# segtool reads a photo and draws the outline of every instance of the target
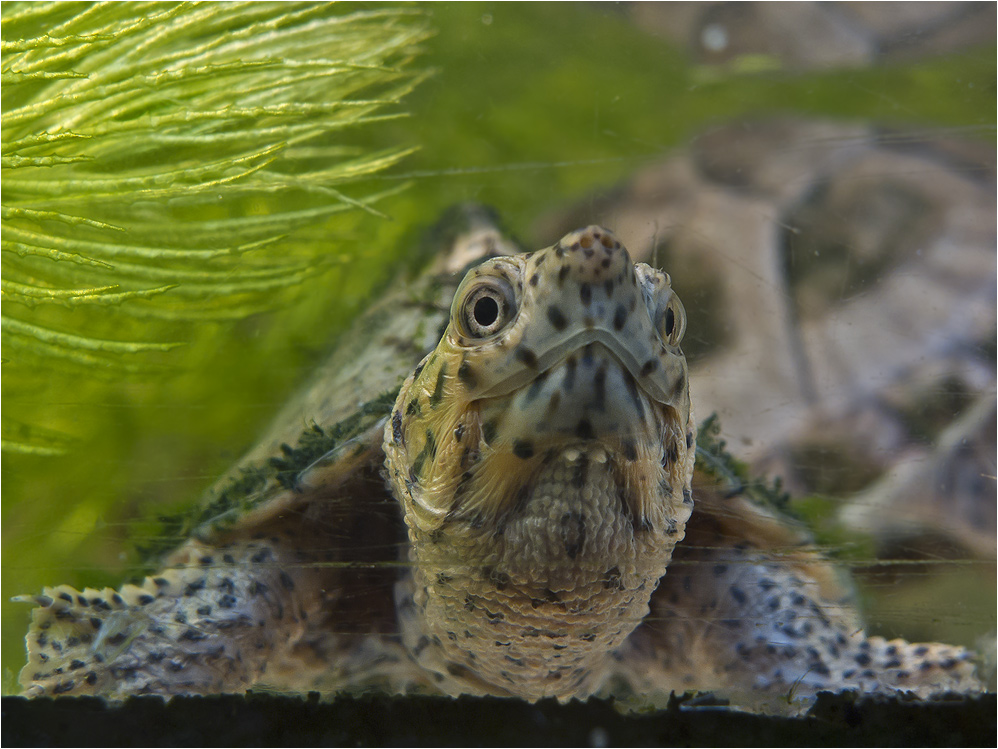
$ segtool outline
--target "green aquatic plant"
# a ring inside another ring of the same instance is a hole
[[[60,426],[47,423],[37,403],[17,407],[42,378],[62,378],[70,389],[97,380],[112,384],[131,373],[157,373],[183,364],[163,354],[190,340],[191,323],[237,320],[282,303],[300,283],[347,258],[328,238],[345,225],[333,223],[344,211],[376,212],[375,204],[401,184],[362,189],[357,182],[395,163],[411,150],[408,144],[374,150],[354,135],[373,123],[402,116],[396,105],[423,76],[411,64],[428,32],[422,15],[409,9],[275,3],[9,3],[2,14],[2,266],[4,391],[16,395],[3,420],[3,450],[41,455],[63,452],[71,442]]]

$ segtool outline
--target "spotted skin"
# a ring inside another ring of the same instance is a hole
[[[681,342],[687,318],[666,274],[632,261],[612,233],[599,227],[584,228],[539,252],[519,254],[488,220],[476,215],[432,270],[371,310],[303,398],[289,409],[242,466],[283,465],[292,448],[336,429],[360,412],[343,445],[307,461],[290,482],[276,474],[257,490],[235,524],[213,520],[167,558],[161,572],[118,591],[54,587],[35,598],[22,683],[28,695],[214,693],[255,687],[326,692],[373,687],[393,692],[466,693],[569,700],[622,686],[636,694],[700,688],[768,696],[853,687],[871,691],[910,690],[925,696],[949,689],[979,689],[968,651],[939,644],[913,644],[866,637],[831,566],[807,545],[807,537],[783,519],[699,480],[695,513],[693,472],[696,434]],[[368,407],[401,384],[394,406],[379,420]]]
[[[776,523],[760,508],[739,497],[731,497],[708,485],[698,492],[697,513],[687,527],[687,537],[674,555],[672,567],[653,597],[650,614],[616,656],[618,675],[637,693],[660,691],[666,684],[675,692],[693,688],[730,693],[738,702],[759,709],[780,710],[807,705],[817,691],[851,689],[874,693],[908,692],[925,697],[949,691],[974,691],[982,687],[974,675],[973,655],[967,649],[936,643],[913,643],[866,636],[840,575],[806,543],[806,536],[791,526]]]
[[[665,274],[632,261],[612,233],[596,226],[570,234],[552,247],[534,253],[490,260],[471,271],[454,296],[450,325],[421,370],[403,385],[394,412],[401,415],[399,429],[386,430],[386,464],[410,532],[414,613],[403,632],[422,667],[446,675],[454,691],[518,694],[529,698],[581,696],[597,690],[609,662],[605,655],[620,646],[647,613],[648,601],[689,518],[694,436],[685,359],[679,346],[686,315]],[[426,636],[439,647],[419,647]]]

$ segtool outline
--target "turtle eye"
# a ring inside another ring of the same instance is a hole
[[[671,295],[669,301],[660,312],[658,318],[658,326],[661,337],[669,346],[675,346],[679,344],[685,332],[686,324],[686,315],[684,307],[676,295]]]
[[[458,318],[462,333],[470,337],[480,339],[494,335],[508,325],[515,313],[515,299],[510,285],[500,278],[483,278],[468,291],[461,306]]]

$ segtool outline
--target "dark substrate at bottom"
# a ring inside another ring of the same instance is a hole
[[[560,705],[550,699],[534,705],[514,699],[364,696],[339,698],[332,702],[321,702],[315,694],[302,698],[254,694],[179,698],[166,702],[158,697],[135,698],[114,706],[96,698],[30,699],[3,697],[2,710],[2,746],[366,745],[576,745],[587,746],[642,745],[758,745],[994,746],[996,742],[996,699],[994,694],[923,702],[892,699],[858,699],[853,695],[822,694],[806,718],[781,718],[747,714],[728,709],[683,706],[682,699],[673,698],[667,709],[653,713],[621,715],[609,701],[593,700]]]

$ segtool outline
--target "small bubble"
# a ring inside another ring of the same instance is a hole
[[[727,32],[725,28],[718,24],[709,24],[703,30],[701,34],[701,43],[705,49],[711,52],[720,52],[727,48],[729,42]]]
[[[481,19],[482,25],[488,26],[492,24],[493,18],[491,14],[486,13],[482,15]]]

